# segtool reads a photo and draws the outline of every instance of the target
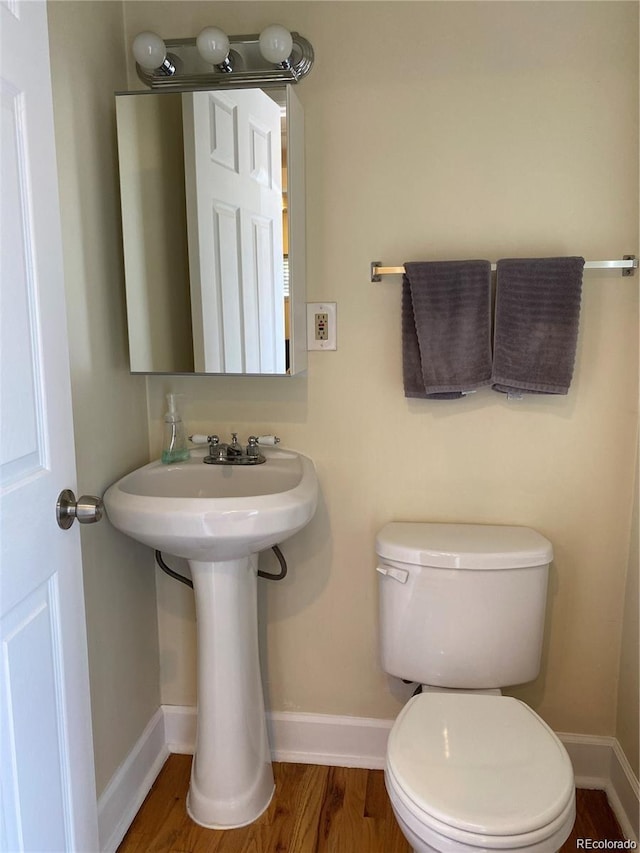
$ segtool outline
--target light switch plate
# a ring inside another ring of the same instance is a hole
[[[325,303],[307,303],[307,347],[308,351],[321,350],[337,350],[337,303],[333,302]]]

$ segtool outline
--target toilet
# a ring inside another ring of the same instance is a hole
[[[501,695],[500,688],[532,681],[539,673],[543,637],[548,573],[553,554],[550,541],[530,528],[509,526],[396,522],[385,525],[377,537],[380,614],[380,640],[382,667],[389,674],[422,686],[399,713],[389,735],[385,765],[385,783],[399,827],[416,853],[431,851],[555,853],[569,837],[575,818],[575,791],[572,765],[562,742],[538,715],[522,701]]]

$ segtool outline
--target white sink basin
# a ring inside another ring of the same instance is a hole
[[[203,464],[204,450],[195,452],[189,461],[167,465],[155,461],[125,476],[109,488],[104,496],[105,509],[112,524],[122,532],[155,549],[189,559],[201,561],[227,560],[246,556],[268,548],[284,540],[305,526],[314,514],[317,500],[317,482],[314,465],[306,456],[287,450],[264,448],[265,463],[251,466]]]
[[[105,492],[104,503],[110,521],[117,529],[152,548],[188,559],[194,588],[198,645],[198,723],[187,808],[191,817],[202,826],[224,829],[242,826],[255,820],[267,807],[275,790],[265,718],[260,669],[257,606],[258,553],[288,538],[310,522],[316,508],[318,487],[313,461],[301,454],[275,448],[263,448],[266,463],[248,466],[204,464],[205,451],[195,451],[189,461],[167,465],[155,461],[123,477]]]

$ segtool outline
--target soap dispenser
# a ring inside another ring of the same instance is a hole
[[[178,395],[171,393],[166,395],[168,405],[168,409],[164,417],[164,439],[161,460],[164,465],[187,460],[190,456],[190,452],[188,448],[184,424],[176,406],[176,399]]]

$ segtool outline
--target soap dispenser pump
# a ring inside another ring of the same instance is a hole
[[[184,424],[176,406],[176,399],[178,395],[170,393],[166,395],[168,405],[168,409],[164,417],[164,439],[161,460],[164,465],[187,460],[190,456],[190,452],[188,448]]]

